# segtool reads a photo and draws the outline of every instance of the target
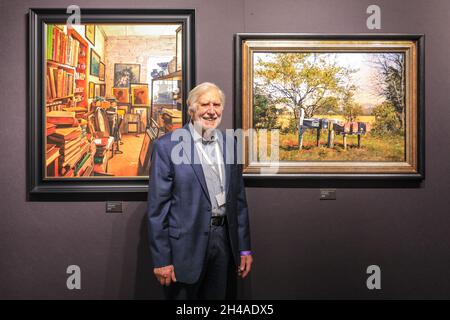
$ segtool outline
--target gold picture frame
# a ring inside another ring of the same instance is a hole
[[[423,35],[319,35],[297,34],[238,34],[235,38],[235,84],[236,100],[235,127],[243,130],[242,149],[243,174],[248,179],[274,178],[289,179],[294,177],[340,179],[356,178],[361,179],[424,179],[423,60]],[[389,59],[397,60],[399,64],[397,85],[404,89],[398,106],[389,101],[389,80],[382,78],[382,63],[390,64]],[[361,105],[362,97],[371,90],[384,94],[377,105]],[[373,76],[380,76],[380,83],[376,89],[361,88]],[[384,127],[393,116],[397,116],[396,126],[383,131]],[[340,94],[349,96],[353,99],[346,102],[335,102],[341,98]],[[353,105],[360,116],[352,118]],[[387,108],[391,117],[383,118]],[[331,115],[320,113],[332,109]],[[317,94],[307,96],[308,90]]]
[[[94,97],[95,87],[95,83],[93,82],[89,82],[89,87],[88,91],[89,93],[88,97],[89,99],[93,99]]]
[[[85,33],[86,39],[88,39],[91,43],[91,44],[95,46],[95,36],[96,28],[95,24],[86,24],[85,27]]]
[[[149,107],[150,103],[149,88],[147,83],[132,83],[131,85],[130,83],[131,99],[131,105],[137,107]]]
[[[129,97],[130,91],[128,87],[123,87],[117,88],[113,87],[112,89],[112,93],[114,97],[117,101],[119,103],[129,103],[130,101]]]

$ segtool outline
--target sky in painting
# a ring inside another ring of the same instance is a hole
[[[376,88],[375,79],[379,71],[371,63],[377,54],[371,53],[340,53],[336,55],[337,64],[357,70],[352,76],[353,83],[357,85],[358,88],[354,97],[355,101],[365,107],[372,107],[384,101],[384,98],[380,96]]]
[[[378,57],[384,55],[381,53],[340,53],[336,53],[332,55],[338,65],[347,68],[356,69],[356,72],[352,74],[352,83],[357,86],[357,89],[354,96],[355,102],[361,104],[366,111],[370,111],[374,106],[383,102],[385,98],[379,94],[379,89],[377,89],[377,84],[375,80],[379,71],[372,62]],[[280,53],[266,53],[258,52],[254,54],[254,64],[260,59],[262,59],[266,61],[271,59],[274,55]]]

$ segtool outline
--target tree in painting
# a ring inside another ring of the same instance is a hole
[[[350,94],[353,87],[348,85],[350,76],[353,70],[344,68],[337,65],[332,55],[312,53],[285,53],[273,55],[273,59],[265,61],[261,58],[257,63],[255,73],[258,78],[261,79],[261,85],[264,89],[266,93],[274,97],[274,102],[284,104],[290,108],[297,123],[299,118],[310,118],[321,108],[325,108],[331,97],[338,98]],[[301,148],[301,139],[298,146]]]
[[[390,127],[394,130],[404,130],[405,126],[405,85],[406,87],[405,77],[404,54],[391,53],[389,54],[377,55],[372,60],[374,65],[379,71],[378,76],[374,77],[378,87],[379,95],[384,97],[393,109],[391,113],[396,117],[401,127],[392,126],[392,119],[390,120],[391,124],[387,126]],[[387,110],[387,104],[383,105],[379,105],[379,114],[383,108],[385,114]]]

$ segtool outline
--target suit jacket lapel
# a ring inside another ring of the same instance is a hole
[[[210,199],[202,166],[199,161],[200,158],[195,145],[194,140],[190,132],[189,125],[187,124],[182,128],[188,131],[190,139],[190,144],[183,144],[184,154],[186,155],[191,166],[208,200],[211,204],[211,199]],[[190,146],[190,150],[188,150],[188,146]],[[195,158],[198,163],[195,163]],[[191,157],[194,156],[194,159]]]

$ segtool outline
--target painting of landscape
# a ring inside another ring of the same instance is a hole
[[[405,161],[406,127],[406,83],[405,52],[304,52],[283,52],[275,51],[254,52],[252,58],[252,79],[251,83],[252,95],[252,123],[257,135],[261,132],[265,134],[278,130],[279,138],[279,161],[342,161],[401,162]]]

